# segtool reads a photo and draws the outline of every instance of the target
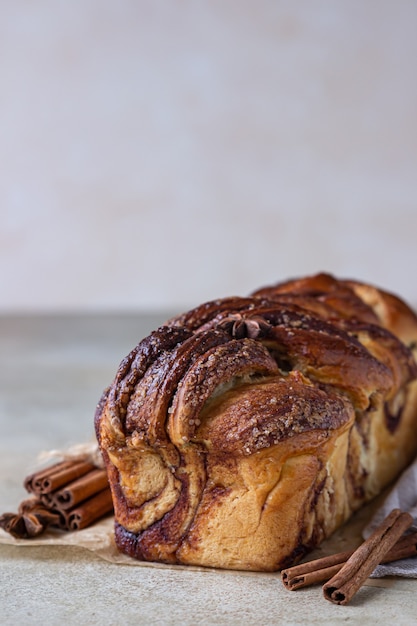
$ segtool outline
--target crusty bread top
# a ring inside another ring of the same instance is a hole
[[[100,439],[106,438],[108,445],[116,445],[131,435],[151,446],[169,442],[175,457],[175,449],[196,438],[201,439],[201,412],[221,385],[241,386],[240,393],[246,394],[243,384],[259,382],[282,386],[298,385],[301,397],[310,398],[302,406],[284,401],[281,406],[275,405],[273,414],[263,406],[264,431],[262,436],[249,437],[250,428],[242,417],[227,445],[241,436],[240,451],[249,453],[261,445],[303,430],[316,428],[321,419],[326,428],[336,427],[346,409],[333,395],[347,397],[356,410],[365,410],[380,397],[390,401],[404,384],[417,376],[417,366],[410,349],[403,342],[417,340],[417,319],[411,309],[396,297],[358,282],[337,280],[326,273],[311,277],[295,280],[258,290],[252,296],[226,298],[206,303],[169,321],[146,338],[124,359],[97,415],[97,432]],[[341,405],[326,418],[325,403],[320,407],[322,389],[331,390],[333,401]],[[250,397],[254,403],[266,388],[259,384]],[[305,407],[308,402],[319,408],[308,417]],[[221,445],[221,426],[217,425],[216,445]],[[286,416],[286,428],[281,427],[283,410]],[[296,379],[294,372],[304,380]],[[104,406],[106,418],[102,420]]]

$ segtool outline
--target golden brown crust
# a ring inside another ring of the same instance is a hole
[[[249,455],[265,448],[270,448],[281,442],[305,432],[317,431],[319,437],[327,437],[327,431],[339,429],[352,418],[352,405],[342,396],[331,391],[325,391],[313,384],[298,371],[294,371],[285,376],[269,377],[256,383],[247,383],[230,389],[207,405],[200,414],[201,425],[193,440],[204,443],[209,452],[224,453],[234,455]]]
[[[417,366],[412,351],[417,341],[417,320],[413,312],[397,297],[356,281],[338,280],[326,273],[263,288],[246,298],[234,297],[208,302],[171,320],[146,338],[123,360],[112,385],[105,391],[95,414],[96,432],[108,470],[115,508],[117,543],[120,549],[139,559],[269,571],[288,565],[322,540],[396,476],[417,451]]]
[[[365,322],[378,323],[378,318],[372,306],[359,296],[347,281],[341,281],[328,274],[321,273],[316,275],[291,280],[257,290],[251,295],[272,299],[279,299],[285,297],[302,300],[306,302],[311,301],[324,305],[338,317],[359,319]]]
[[[344,281],[367,306],[371,307],[378,319],[379,324],[386,328],[408,346],[412,345],[415,350],[417,316],[415,312],[403,301],[395,295],[376,287],[349,280],[351,281]]]

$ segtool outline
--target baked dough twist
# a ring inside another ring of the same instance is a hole
[[[118,548],[136,559],[246,570],[273,571],[291,565],[345,522],[357,509],[377,495],[411,461],[417,450],[417,367],[414,355],[417,343],[417,318],[408,306],[396,296],[366,284],[321,274],[260,289],[247,298],[234,297],[208,302],[169,321],[142,341],[122,362],[110,387],[104,393],[95,413],[96,434],[108,472],[115,509],[115,537]]]

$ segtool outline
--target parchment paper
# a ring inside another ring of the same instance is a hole
[[[119,552],[115,544],[114,537],[114,516],[109,516],[87,528],[77,531],[67,532],[50,529],[41,535],[37,537],[29,539],[17,539],[0,528],[0,544],[4,544],[11,545],[22,548],[36,546],[72,546],[85,549],[93,553],[99,557],[111,563],[122,565],[145,567],[176,569],[195,569],[200,571],[206,569],[192,566],[165,565],[160,563],[146,562],[139,561]]]

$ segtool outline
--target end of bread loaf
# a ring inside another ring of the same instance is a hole
[[[115,507],[115,535],[118,548],[133,557],[144,560],[244,570],[274,571],[292,564],[316,546],[397,476],[417,452],[417,366],[414,354],[417,343],[417,317],[400,298],[372,286],[321,274],[259,289],[247,298],[233,297],[208,302],[169,321],[137,345],[122,362],[110,387],[105,391],[95,414],[96,433],[107,469]]]

